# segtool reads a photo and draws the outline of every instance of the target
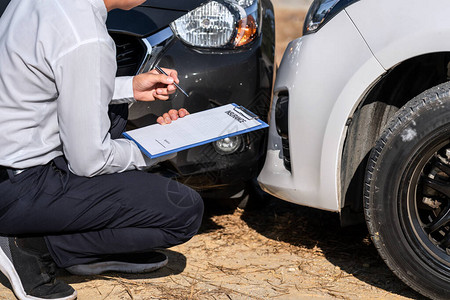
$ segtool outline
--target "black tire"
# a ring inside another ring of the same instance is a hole
[[[245,186],[244,195],[240,200],[237,206],[239,208],[247,210],[245,211],[250,211],[262,209],[268,205],[270,196],[262,190],[257,182],[256,178],[248,181]]]
[[[428,90],[410,101],[397,112],[385,129],[371,153],[366,173],[364,196],[365,214],[367,225],[373,241],[381,256],[392,271],[404,282],[418,292],[433,299],[450,299],[450,83],[445,83]]]

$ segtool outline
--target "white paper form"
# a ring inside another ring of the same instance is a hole
[[[247,110],[235,104],[226,105],[188,115],[183,118],[180,118],[170,124],[165,125],[155,124],[125,132],[124,136],[134,141],[145,154],[151,158],[169,154],[228,137],[267,127],[269,126]]]

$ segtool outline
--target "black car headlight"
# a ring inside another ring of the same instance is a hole
[[[360,0],[315,0],[311,5],[306,17],[303,30],[303,35],[304,35],[316,32],[325,24],[340,12],[348,6]]]
[[[210,48],[225,48],[230,47],[232,48],[242,46],[250,42],[256,37],[258,25],[257,22],[257,10],[255,4],[256,0],[225,0],[223,1],[211,1],[193,10],[171,23],[172,31],[185,43],[192,46]]]

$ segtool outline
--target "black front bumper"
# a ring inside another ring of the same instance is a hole
[[[143,102],[134,103],[130,108],[129,121],[130,129],[155,123],[157,117],[171,109],[185,108],[192,113],[234,102],[251,110],[266,122],[270,105],[274,71],[274,22],[271,1],[261,1],[271,6],[262,9],[260,34],[251,44],[239,49],[208,50],[187,46],[174,36],[152,46],[152,55],[143,70],[153,69],[155,65],[176,69],[180,80],[180,86],[190,94],[188,99],[179,91],[167,101]],[[267,129],[241,135],[243,143],[236,153],[225,155],[219,154],[211,144],[205,145],[179,152],[176,158],[164,163],[156,171],[164,173],[198,190],[205,190],[213,188],[227,188],[231,185],[237,186],[257,176],[265,157]],[[116,32],[111,34],[118,44],[118,57],[123,53],[142,57],[146,54],[140,47],[142,37],[138,37]],[[139,69],[141,62],[124,58],[124,62],[118,61],[118,75],[131,75]],[[130,47],[135,49],[130,52]]]

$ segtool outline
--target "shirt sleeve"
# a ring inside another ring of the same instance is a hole
[[[59,132],[63,147],[63,151],[72,172],[81,176],[93,176],[101,174],[115,173],[135,169],[144,169],[159,161],[166,159],[168,157],[157,160],[148,158],[142,153],[134,142],[126,139],[112,139],[109,133],[110,123],[108,115],[108,106],[111,102],[116,84],[115,75],[116,67],[115,63],[114,50],[109,43],[96,40],[78,46],[56,60],[53,67],[58,94],[57,112],[59,127]],[[129,78],[119,79],[120,84],[125,84]],[[119,92],[116,97],[121,97]]]
[[[133,84],[133,77],[131,76],[122,76],[120,77],[116,77],[115,80],[115,84],[114,93],[111,102],[111,104],[115,104],[128,103],[136,102],[135,97],[134,99]]]

